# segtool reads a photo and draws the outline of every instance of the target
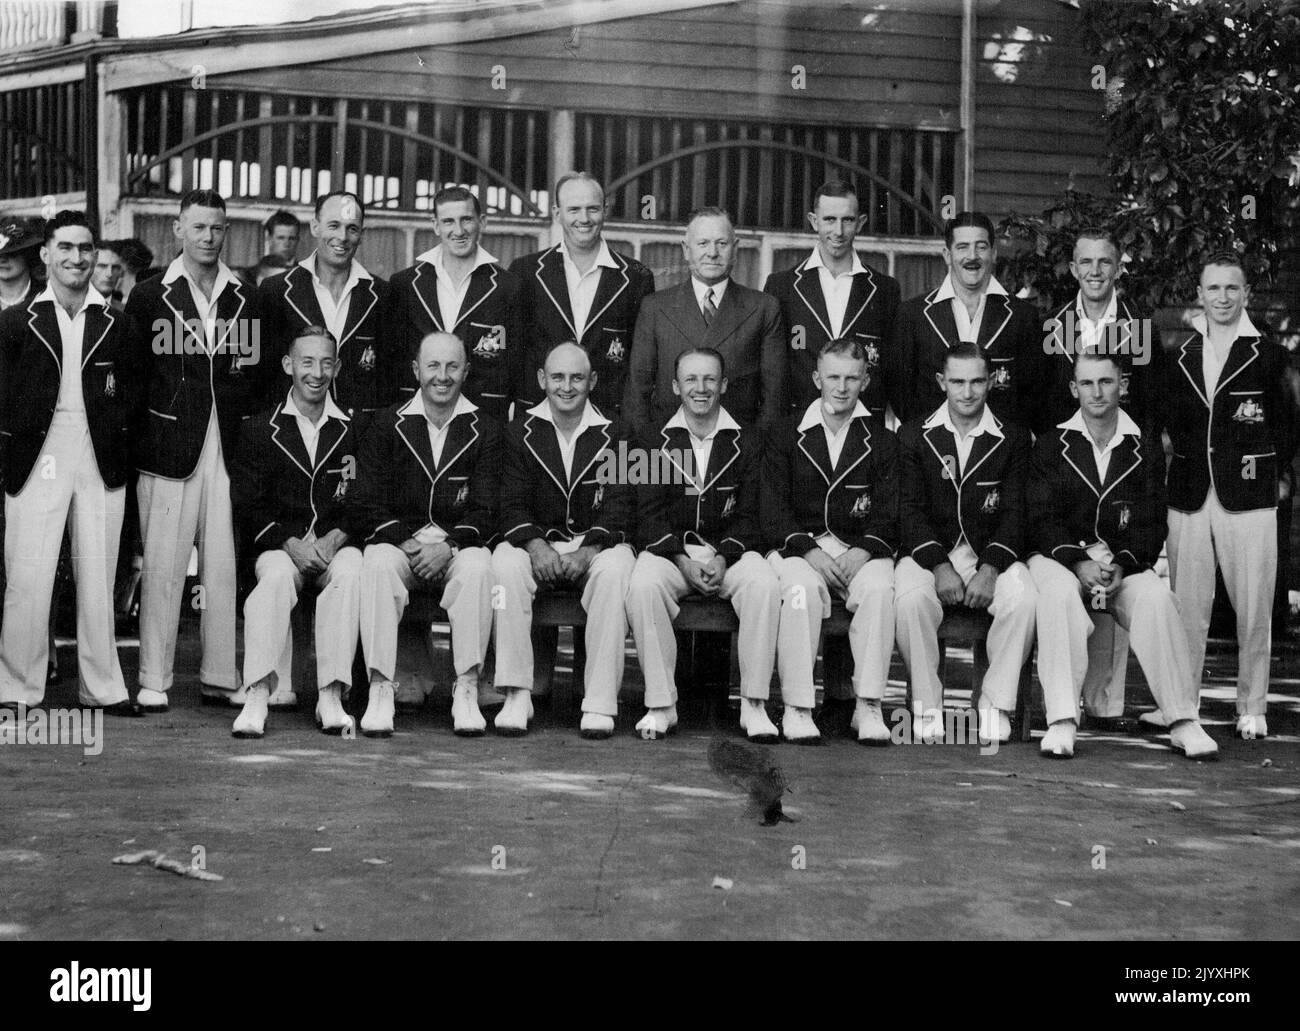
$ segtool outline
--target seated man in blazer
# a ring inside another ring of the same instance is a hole
[[[989,669],[984,678],[979,707],[979,736],[982,743],[1005,742],[1010,738],[1009,712],[1015,708],[1021,668],[1033,649],[1036,592],[1024,561],[1025,485],[1030,448],[1028,431],[999,420],[987,407],[989,361],[977,344],[962,342],[947,350],[940,382],[947,400],[927,418],[907,423],[900,431],[900,533],[904,555],[897,566],[895,583],[898,644],[913,681],[913,741],[940,741],[944,733],[938,635],[945,605],[985,610],[994,618],[988,636]]]
[[[465,343],[451,334],[436,332],[424,337],[412,366],[420,389],[410,401],[380,411],[361,444],[355,523],[365,531],[361,589],[361,638],[370,678],[369,704],[360,724],[363,735],[382,738],[393,734],[399,625],[412,590],[437,590],[450,624],[452,658],[456,676],[452,703],[453,729],[460,736],[481,736],[487,727],[478,706],[478,677],[490,640],[492,589],[488,543],[495,532],[501,442],[498,424],[461,393],[472,363]]]
[[[337,366],[339,345],[330,330],[318,325],[301,329],[280,361],[293,382],[286,398],[271,411],[258,414],[246,422],[232,476],[232,507],[238,518],[240,542],[245,555],[256,555],[256,585],[244,604],[244,705],[231,730],[237,738],[262,738],[271,696],[278,686],[291,690],[292,636],[291,613],[306,582],[320,589],[315,611],[315,651],[319,692],[315,718],[325,734],[338,734],[352,725],[341,704],[350,687],[358,634],[361,552],[350,544],[345,499],[355,471],[355,440],[350,420],[329,394]]]
[[[624,644],[628,626],[624,603],[636,556],[625,542],[635,503],[633,485],[614,459],[627,435],[620,425],[603,416],[588,399],[597,382],[586,352],[572,342],[552,348],[537,376],[548,397],[524,413],[508,427],[501,478],[501,526],[505,540],[493,551],[492,566],[499,597],[494,606],[497,688],[507,695],[493,726],[502,734],[523,735],[532,716],[533,655],[531,633],[533,599],[539,587],[574,587],[582,590],[581,603],[587,614],[585,638],[587,653],[581,733],[586,738],[608,738],[613,734],[624,665]]]
[[[637,320],[623,405],[623,417],[638,433],[655,434],[679,407],[673,390],[675,362],[680,353],[694,347],[710,347],[721,353],[729,371],[728,410],[743,427],[770,421],[784,413],[786,341],[779,303],[774,297],[736,283],[730,277],[736,254],[735,231],[728,213],[719,208],[704,208],[691,213],[682,247],[691,273],[688,282],[645,298]]]
[[[677,690],[673,679],[678,649],[672,625],[682,598],[691,593],[728,600],[739,618],[738,649],[741,678],[741,726],[751,740],[774,742],[778,735],[764,708],[774,667],[780,599],[778,578],[758,550],[763,538],[757,521],[761,441],[757,429],[742,430],[721,402],[728,388],[723,357],[714,349],[700,347],[679,354],[674,389],[682,404],[656,437],[640,441],[654,475],[639,490],[639,540],[644,548],[638,558],[627,593],[627,611],[645,680],[647,713],[636,728],[646,739],[660,736],[675,726]],[[665,476],[666,467],[681,478]],[[728,651],[731,635],[722,636]]]
[[[1027,564],[1038,590],[1038,672],[1043,688],[1049,728],[1041,744],[1042,754],[1064,759],[1073,756],[1080,693],[1087,667],[1087,637],[1094,631],[1089,611],[1108,612],[1125,629],[1160,710],[1170,722],[1171,745],[1190,758],[1214,758],[1219,748],[1198,723],[1197,687],[1191,672],[1187,642],[1174,594],[1153,570],[1167,531],[1163,452],[1158,438],[1146,435],[1119,406],[1121,368],[1113,355],[1084,352],[1076,355],[1073,388],[1080,406],[1075,415],[1036,441],[1029,490],[1033,554]]]
[[[897,541],[897,440],[859,401],[866,377],[866,360],[861,344],[848,339],[828,341],[819,355],[815,379],[821,396],[804,411],[770,427],[762,474],[761,525],[779,550],[768,556],[781,579],[782,603],[778,635],[778,661],[785,704],[781,730],[786,739],[805,744],[818,742],[820,733],[811,715],[815,696],[814,671],[822,620],[831,612],[831,592],[843,598],[853,617],[848,638],[854,662],[853,685],[856,701],[852,724],[863,744],[889,740],[881,709],[894,643],[894,557]]]

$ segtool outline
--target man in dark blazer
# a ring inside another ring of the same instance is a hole
[[[637,319],[622,414],[637,432],[656,432],[678,407],[672,384],[678,354],[693,347],[710,347],[721,352],[728,368],[728,409],[743,427],[770,422],[783,414],[786,341],[777,299],[730,280],[736,249],[735,231],[728,214],[720,208],[703,208],[691,214],[682,247],[691,272],[689,281],[645,299]]]
[[[1173,453],[1168,472],[1170,577],[1179,602],[1191,652],[1193,681],[1199,690],[1218,567],[1238,620],[1237,733],[1247,740],[1267,736],[1266,705],[1271,656],[1271,611],[1276,580],[1278,478],[1294,457],[1297,437],[1297,385],[1285,350],[1258,330],[1244,310],[1250,294],[1238,256],[1227,252],[1210,257],[1203,265],[1197,294],[1204,311],[1192,319],[1193,331],[1170,355],[1161,380],[1162,424],[1169,434]]]
[[[337,734],[352,725],[341,704],[349,689],[358,636],[361,552],[351,544],[345,500],[355,475],[356,443],[350,419],[331,398],[330,384],[337,369],[338,343],[328,328],[308,326],[299,331],[281,362],[293,385],[278,405],[247,420],[232,473],[232,498],[243,554],[255,557],[256,586],[244,602],[244,705],[231,730],[239,738],[262,738],[269,705],[280,687],[285,704],[297,703],[292,691],[292,611],[306,582],[320,590],[315,610],[315,652],[318,683],[317,720],[323,732]]]
[[[418,256],[414,265],[391,277],[392,304],[388,321],[390,338],[398,343],[403,371],[422,340],[433,332],[452,333],[467,344],[473,371],[464,386],[464,396],[504,426],[522,375],[527,338],[522,317],[520,278],[500,265],[478,242],[487,222],[476,196],[462,186],[439,189],[433,199],[433,227],[440,244]],[[414,393],[414,385],[403,375],[400,393]]]
[[[778,733],[764,709],[774,668],[780,599],[778,577],[760,553],[763,537],[757,517],[762,438],[756,428],[743,429],[721,403],[728,387],[723,356],[712,348],[694,348],[679,355],[674,385],[681,406],[655,437],[641,439],[641,453],[647,456],[652,474],[638,489],[640,553],[628,587],[627,610],[645,681],[647,714],[636,728],[646,739],[664,735],[676,724],[676,640],[671,624],[682,598],[692,593],[729,600],[739,619],[738,650],[741,679],[741,726],[751,740],[774,742]],[[730,634],[726,634],[722,650],[729,656]]]
[[[1044,693],[1049,727],[1040,747],[1043,755],[1070,759],[1074,751],[1079,696],[1087,666],[1087,639],[1094,630],[1090,612],[1106,612],[1125,628],[1158,706],[1170,722],[1172,747],[1191,758],[1213,758],[1219,749],[1197,721],[1197,696],[1178,604],[1169,588],[1153,570],[1165,536],[1164,457],[1159,438],[1145,434],[1119,406],[1121,367],[1112,355],[1083,353],[1076,355],[1073,388],[1080,404],[1075,416],[1036,442],[1029,489],[1033,554],[1028,565],[1038,591],[1038,670]]]
[[[1004,743],[1010,739],[1009,713],[1015,708],[1021,668],[1033,649],[1036,593],[1025,562],[1026,478],[1030,447],[1028,430],[1000,421],[987,407],[989,362],[977,345],[963,341],[947,351],[942,377],[947,401],[927,418],[905,424],[899,433],[901,502],[899,526],[902,548],[895,579],[897,639],[913,680],[913,740],[938,740],[944,735],[938,633],[945,605],[988,611],[993,619],[987,642],[989,665],[980,694],[979,735],[981,743]]]
[[[897,363],[889,361],[887,351],[900,301],[899,282],[863,263],[854,249],[854,240],[867,216],[859,213],[859,200],[852,186],[838,179],[823,184],[814,196],[808,220],[818,240],[809,257],[793,268],[770,274],[763,290],[779,300],[788,335],[786,386],[790,410],[802,411],[820,395],[813,380],[818,353],[827,341],[838,338],[855,339],[863,346],[870,379],[861,399],[868,411],[884,423],[887,408],[897,409]]]
[[[876,741],[884,725],[881,708],[894,642],[894,556],[897,546],[897,439],[869,414],[859,398],[866,377],[864,348],[854,340],[828,341],[819,356],[816,377],[822,395],[802,412],[773,425],[768,431],[761,482],[760,514],[763,530],[778,550],[768,556],[781,579],[782,603],[778,637],[778,661],[785,704],[781,730],[787,740],[808,744],[821,739],[811,712],[815,698],[814,667],[822,621],[830,612],[832,591],[844,600],[853,616],[849,636],[854,662],[853,689],[857,699],[852,724],[862,742]]]
[[[257,294],[263,318],[262,340],[267,353],[268,403],[279,404],[288,385],[280,373],[281,360],[299,331],[310,326],[327,328],[338,342],[337,370],[330,387],[332,401],[350,418],[355,432],[360,436],[375,411],[395,401],[398,377],[404,378],[405,358],[392,336],[387,312],[390,287],[383,280],[372,276],[355,258],[364,234],[364,206],[353,193],[337,191],[318,197],[309,230],[317,245],[313,253],[281,274],[263,281]]]
[[[500,734],[523,735],[532,716],[533,652],[530,634],[533,599],[539,587],[579,589],[587,620],[584,635],[587,650],[581,734],[596,739],[612,736],[624,666],[624,644],[628,626],[624,603],[635,557],[627,541],[636,504],[630,469],[619,468],[618,454],[626,455],[629,436],[620,424],[603,415],[589,400],[598,382],[585,350],[571,343],[558,345],[546,357],[538,374],[548,398],[522,413],[507,430],[501,479],[501,528],[505,540],[493,551],[492,567],[499,598],[494,606],[497,687],[507,694],[494,725]]]
[[[130,464],[129,431],[138,394],[128,374],[126,322],[90,284],[96,248],[84,213],[61,210],[46,225],[41,256],[49,271],[48,286],[25,305],[10,307],[0,314],[0,434],[6,445],[2,470],[8,519],[5,528],[5,560],[8,571],[0,645],[0,704],[36,706],[43,701],[47,675],[50,605],[61,542],[71,508],[78,628],[79,701],[118,715],[140,715],[126,689],[116,647],[112,602],[112,587],[125,504],[125,486]]]
[[[464,341],[447,333],[432,333],[419,345],[412,367],[419,389],[412,399],[381,411],[362,441],[354,519],[363,539],[361,637],[370,679],[369,704],[360,726],[367,736],[391,736],[396,694],[399,626],[412,590],[436,590],[450,623],[452,659],[456,674],[452,710],[454,731],[460,736],[481,736],[486,725],[478,706],[478,676],[490,641],[492,588],[490,555],[486,547],[496,533],[498,488],[501,472],[499,424],[462,394],[473,363]]]
[[[587,352],[596,381],[591,400],[606,417],[617,418],[621,406],[638,313],[643,300],[655,290],[654,277],[647,267],[610,249],[602,236],[605,208],[604,192],[599,182],[585,172],[569,172],[556,183],[552,216],[558,221],[564,238],[557,246],[516,259],[509,268],[522,282],[521,307],[527,346],[521,367],[517,399],[521,408],[538,404],[546,395],[538,385],[538,373],[546,356],[559,342],[576,342]]]
[[[211,190],[194,190],[183,196],[173,230],[182,250],[163,275],[138,284],[132,291],[125,311],[130,323],[131,374],[143,389],[142,411],[136,433],[139,505],[144,549],[140,618],[140,704],[147,710],[164,711],[168,708],[181,604],[194,604],[201,609],[202,656],[199,674],[203,699],[218,704],[243,704],[237,695],[235,551],[227,460],[234,457],[242,423],[259,409],[267,380],[258,330],[261,313],[255,296],[220,259],[227,228],[224,198]],[[198,542],[201,596],[182,598],[190,553]]]
[[[903,302],[894,323],[894,339],[888,352],[899,364],[899,391],[904,410],[897,413],[903,422],[926,417],[945,399],[936,384],[947,348],[966,339],[979,344],[991,361],[989,406],[1002,421],[1032,428],[1039,385],[1034,382],[1042,367],[1043,339],[1042,321],[1033,306],[1010,296],[994,276],[995,236],[991,220],[980,212],[962,212],[946,223],[943,256],[949,271],[942,284],[932,292]]]

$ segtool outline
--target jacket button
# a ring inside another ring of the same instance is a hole
[[[1080,540],[1078,546],[1081,547],[1085,547],[1087,546],[1087,542],[1083,540]]]

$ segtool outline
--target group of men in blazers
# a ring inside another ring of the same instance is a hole
[[[447,187],[432,200],[436,246],[384,284],[355,260],[365,226],[361,200],[341,190],[317,200],[313,254],[253,292],[219,260],[226,228],[224,200],[210,190],[187,193],[174,227],[182,251],[162,277],[135,290],[125,316],[114,316],[88,283],[95,243],[82,215],[60,212],[45,231],[49,289],[0,318],[9,583],[0,649],[0,702],[38,704],[44,693],[44,624],[63,511],[75,516],[82,701],[125,714],[167,708],[186,565],[199,547],[203,698],[242,707],[233,732],[260,737],[270,708],[290,696],[290,614],[302,590],[317,590],[318,723],[329,733],[350,726],[342,704],[359,640],[370,682],[362,733],[393,733],[398,627],[412,590],[435,590],[451,622],[456,732],[484,733],[477,682],[494,638],[499,733],[525,733],[532,714],[531,609],[537,590],[573,586],[588,612],[582,733],[612,734],[629,628],[647,678],[643,736],[662,736],[676,724],[672,617],[688,592],[730,600],[741,621],[741,726],[753,740],[816,741],[814,663],[833,596],[850,609],[855,733],[864,744],[889,742],[881,705],[895,638],[917,684],[912,736],[927,742],[943,736],[936,633],[946,605],[987,609],[993,618],[979,727],[982,741],[1006,740],[1020,668],[1037,638],[1050,724],[1043,751],[1071,756],[1080,703],[1102,719],[1122,712],[1128,628],[1160,709],[1144,720],[1169,729],[1174,747],[1200,758],[1217,749],[1198,724],[1199,675],[1217,562],[1239,615],[1239,733],[1264,736],[1277,475],[1295,451],[1295,387],[1285,354],[1245,317],[1245,276],[1233,255],[1211,257],[1201,274],[1202,317],[1173,357],[1162,362],[1147,321],[1115,290],[1120,251],[1104,231],[1081,234],[1071,266],[1081,291],[1045,324],[994,278],[994,227],[982,214],[964,212],[945,226],[945,281],[927,295],[902,303],[897,282],[862,263],[852,245],[864,219],[851,186],[833,181],[816,192],[809,217],[818,246],[760,293],[733,281],[736,229],[721,208],[693,212],[682,243],[690,279],[656,295],[652,273],[603,239],[604,192],[590,175],[570,172],[552,195],[562,242],[504,267],[479,244],[486,221],[472,191]],[[124,483],[136,469],[145,549],[139,696],[130,702],[112,644],[111,577]],[[243,685],[235,670],[235,532],[256,584],[246,601]],[[676,473],[638,486],[612,457],[634,449]],[[779,733],[764,708],[774,668],[786,703]],[[1152,573],[1168,528],[1173,593]],[[1162,427],[1175,445],[1166,508]]]

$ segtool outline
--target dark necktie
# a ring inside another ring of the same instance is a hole
[[[713,288],[709,288],[706,292],[702,312],[706,327],[710,325],[717,313],[717,309],[713,295]]]

